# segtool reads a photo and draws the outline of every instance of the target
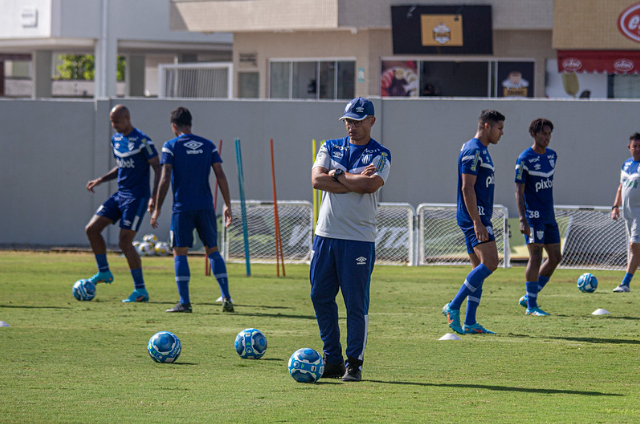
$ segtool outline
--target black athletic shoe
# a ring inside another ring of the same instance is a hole
[[[234,308],[232,303],[230,299],[224,297],[223,302],[222,312],[234,312]]]
[[[361,381],[361,372],[360,368],[362,365],[363,361],[356,359],[348,358],[346,370],[342,378],[342,381],[347,382],[352,382]]]
[[[184,304],[178,302],[173,308],[165,310],[167,311],[165,312],[178,313],[192,313],[192,308],[190,303]]]
[[[324,371],[321,378],[341,378],[345,374],[346,370],[344,362],[337,364],[330,364],[325,362],[325,366]]]

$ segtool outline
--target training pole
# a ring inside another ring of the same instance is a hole
[[[276,261],[276,272],[278,278],[280,275],[280,262],[282,265],[282,270],[283,276],[286,276],[285,269],[280,228],[278,210],[276,188],[275,170],[274,161],[274,156],[273,139],[270,139],[271,160],[272,178],[273,195],[274,213],[275,239]]]
[[[241,205],[241,211],[243,232],[245,253],[246,271],[247,276],[251,276],[250,264],[248,231],[247,224],[246,201],[245,202],[244,184],[241,149],[240,139],[236,137],[235,142],[239,185],[239,189]]]
[[[218,186],[218,182],[217,177],[215,182],[214,189],[214,195],[213,204],[214,212],[218,211],[217,210],[217,202]],[[205,276],[211,275],[211,267],[210,263],[206,254],[206,249],[205,252]],[[221,152],[223,140],[221,138],[219,142],[218,151],[219,155],[221,155]],[[224,215],[223,217],[223,226],[224,224]]]

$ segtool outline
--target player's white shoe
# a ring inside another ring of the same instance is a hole
[[[619,286],[614,289],[613,288],[613,292],[619,293],[622,292],[630,292],[630,288],[629,286],[624,284],[620,284]]]

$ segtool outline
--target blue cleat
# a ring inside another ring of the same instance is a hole
[[[442,314],[446,316],[448,321],[449,327],[459,334],[464,334],[463,330],[460,323],[460,310],[454,310],[449,308],[449,304],[446,304],[442,310]]]
[[[523,295],[519,300],[519,305],[526,308],[528,307],[528,295]]]
[[[526,315],[537,316],[549,316],[550,314],[544,311],[538,307],[533,307],[535,308],[527,308],[526,313]]]
[[[112,271],[106,271],[102,272],[99,272],[90,278],[89,279],[94,285],[100,283],[105,283],[110,284],[113,282],[114,278],[111,272]]]
[[[464,334],[496,334],[496,333],[489,330],[488,330],[478,323],[476,323],[472,325],[464,325]]]
[[[149,297],[148,293],[146,289],[134,289],[134,290],[130,296],[126,299],[125,299],[121,301],[125,303],[132,302],[147,302],[149,301]]]

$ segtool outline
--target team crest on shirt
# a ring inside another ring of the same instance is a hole
[[[361,163],[364,164],[366,164],[370,162],[371,160],[371,155],[369,154],[364,154],[361,159]]]
[[[135,144],[134,141],[129,141],[128,146],[128,150],[130,151],[134,149],[135,148]]]
[[[555,161],[552,157],[550,160],[549,158],[549,162],[551,166],[551,167],[555,168]]]

